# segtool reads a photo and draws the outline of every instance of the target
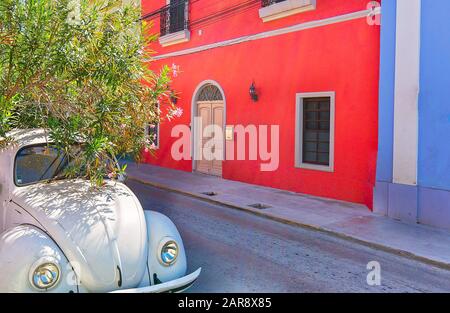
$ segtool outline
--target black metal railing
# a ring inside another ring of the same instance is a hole
[[[261,0],[262,6],[262,7],[266,7],[276,3],[282,2],[287,0]]]
[[[184,30],[188,29],[189,27],[188,8],[189,0],[172,0],[170,4],[165,7],[161,9],[160,18],[160,32],[162,36]]]

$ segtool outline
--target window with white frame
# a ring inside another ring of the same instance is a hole
[[[159,41],[162,46],[168,46],[189,41],[190,40],[189,21],[189,0],[167,0],[167,5],[161,9],[160,18],[160,36]]]
[[[334,172],[334,139],[335,117],[335,92],[319,92],[317,93],[299,93],[296,97],[296,123],[295,166],[299,168],[331,172]]]
[[[308,11],[316,9],[316,0],[261,0],[261,8],[259,11],[259,15],[263,22],[266,22],[282,18],[299,13]]]
[[[145,134],[150,143],[150,148],[155,149],[159,149],[159,137],[160,125],[159,123],[155,124],[149,123],[146,127],[146,129]]]
[[[150,148],[155,149],[159,149],[160,145],[160,124],[159,122],[157,123],[148,123],[146,127],[145,128],[145,134],[146,138],[149,142]],[[158,119],[159,119],[160,112],[160,108],[159,104],[157,105]]]

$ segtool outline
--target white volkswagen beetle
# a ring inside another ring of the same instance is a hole
[[[50,181],[62,163],[57,149],[49,147],[43,130],[17,130],[8,134],[14,142],[0,149],[0,292],[178,292],[187,289],[199,276],[201,268],[186,277],[187,263],[182,240],[174,224],[165,216],[156,212],[145,211],[132,191],[122,183],[107,181],[106,186],[99,189],[93,188],[90,182],[82,179],[70,179]]]

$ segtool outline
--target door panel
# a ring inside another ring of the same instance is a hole
[[[224,132],[223,128],[224,122],[224,112],[223,103],[213,103],[212,106],[212,116],[213,120],[212,123],[219,126],[222,130],[222,134],[217,139],[218,141],[214,143],[215,149],[215,154],[220,155],[223,159],[224,153]],[[222,159],[213,159],[211,166],[211,174],[217,176],[222,176],[222,163],[223,163]]]
[[[211,124],[211,108],[209,103],[203,103],[198,105],[198,116],[201,118],[202,126],[200,134],[201,138],[196,140],[200,146],[199,150],[201,154],[201,158],[197,162],[197,171],[204,173],[209,174],[210,163],[211,162],[205,159],[205,155],[207,152],[204,147],[206,143],[211,139],[203,136],[204,131],[207,126]]]
[[[195,170],[199,172],[211,175],[222,176],[222,165],[223,161],[221,159],[217,160],[213,157],[212,153],[216,153],[222,157],[224,154],[224,140],[223,136],[224,114],[224,103],[215,101],[213,102],[199,102],[197,106],[197,116],[201,117],[202,125],[201,133],[198,135],[197,142],[200,146],[198,151],[201,151],[202,155],[202,160],[197,160],[196,163]],[[210,125],[215,125],[219,126],[222,132],[222,136],[215,141],[210,140],[216,139],[212,133],[211,136],[204,136],[204,129]],[[213,145],[213,149],[209,148]],[[209,144],[209,147],[206,145]]]

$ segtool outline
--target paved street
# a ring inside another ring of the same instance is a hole
[[[219,206],[181,195],[153,188],[130,180],[127,184],[136,194],[145,208],[157,211],[167,215],[175,222],[183,238],[187,252],[190,271],[202,266],[203,271],[197,283],[191,288],[189,292],[432,292],[450,292],[450,271],[441,269],[340,239],[321,233],[279,223],[244,212]],[[365,268],[370,261],[378,261],[381,265],[381,286],[372,287],[365,282],[369,271]]]

